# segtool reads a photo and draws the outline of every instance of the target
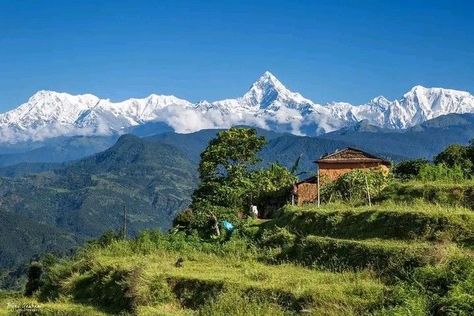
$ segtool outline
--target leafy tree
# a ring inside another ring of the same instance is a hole
[[[255,129],[233,127],[225,131],[219,132],[217,138],[213,139],[205,150],[201,153],[201,161],[199,165],[200,179],[204,182],[217,179],[226,179],[233,180],[240,177],[248,172],[248,167],[259,161],[257,157],[258,152],[262,149],[266,142],[263,136],[258,136]]]
[[[265,143],[265,139],[257,135],[255,129],[241,128],[232,128],[226,131],[219,132],[217,137],[211,141],[207,148],[202,152],[199,166],[199,170],[201,183],[199,187],[195,192],[193,196],[193,207],[198,203],[207,203],[224,207],[237,208],[242,206],[245,195],[252,187],[250,167],[259,161],[257,155]]]
[[[469,144],[466,148],[466,156],[469,161],[470,161],[473,168],[474,170],[474,139],[472,139],[469,143]]]
[[[453,167],[457,165],[467,174],[471,172],[473,165],[468,155],[469,151],[469,147],[457,144],[450,145],[444,150],[440,153],[433,159],[436,164],[444,164],[448,167]]]
[[[409,160],[403,161],[397,164],[393,169],[393,173],[395,177],[400,179],[407,180],[415,178],[419,175],[421,168],[425,165],[429,164],[429,161],[425,159],[416,159],[412,160]]]
[[[258,136],[255,129],[233,127],[228,130],[219,132],[216,138],[210,141],[209,145],[201,154],[201,160],[199,166],[199,171],[201,183],[194,193],[191,207],[192,211],[192,216],[187,212],[186,220],[199,227],[211,227],[215,221],[224,217],[231,220],[237,216],[237,212],[242,211],[246,204],[250,202],[249,193],[254,187],[251,168],[259,161],[257,155],[266,142],[263,137]],[[175,222],[183,223],[184,217],[179,217]]]
[[[210,233],[216,226],[216,221],[223,219],[235,221],[248,210],[250,204],[256,204],[266,214],[271,207],[278,207],[285,203],[289,195],[289,189],[296,179],[294,175],[284,167],[278,164],[273,164],[268,169],[255,170],[255,165],[259,160],[257,154],[262,149],[266,142],[264,138],[257,135],[255,129],[243,128],[233,128],[219,133],[216,138],[212,140],[202,154],[199,169],[201,183],[194,193],[191,208],[177,217],[174,221],[175,225],[192,229],[196,228],[205,233]]]
[[[252,182],[254,187],[251,194],[253,199],[251,202],[257,205],[261,213],[266,217],[270,211],[281,207],[288,202],[292,185],[296,182],[297,178],[292,172],[283,166],[277,163],[273,163],[269,168],[256,171],[252,175]]]

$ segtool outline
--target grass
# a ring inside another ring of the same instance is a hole
[[[144,232],[135,240],[114,240],[102,245],[92,244],[78,252],[74,258],[61,261],[48,268],[45,283],[37,296],[45,310],[56,310],[64,314],[89,314],[93,315],[129,313],[140,315],[289,315],[305,313],[313,315],[395,315],[455,314],[471,313],[470,301],[474,301],[474,265],[470,248],[474,246],[474,212],[462,206],[448,206],[415,200],[409,203],[383,202],[370,207],[331,203],[323,206],[284,207],[272,220],[250,220],[237,230],[229,240],[205,241],[194,235],[175,233]],[[178,258],[183,263],[177,266]]]
[[[24,298],[18,293],[0,293],[0,316],[25,315],[46,315],[44,316],[55,315],[82,316],[82,315],[101,316],[106,314],[93,307],[70,302],[48,302],[46,303],[40,302],[36,299],[32,298]]]
[[[57,284],[61,293],[74,298],[76,302],[94,305],[102,303],[115,295],[122,301],[132,300],[122,308],[146,312],[166,308],[172,310],[179,306],[178,310],[185,313],[187,309],[200,310],[205,314],[211,312],[210,300],[225,310],[229,307],[223,302],[229,301],[229,296],[241,297],[241,314],[253,314],[246,307],[251,306],[256,309],[264,307],[268,310],[286,312],[298,312],[303,309],[334,315],[350,315],[372,310],[382,305],[387,286],[369,272],[343,272],[337,273],[304,268],[290,264],[276,265],[269,265],[253,260],[242,260],[201,253],[184,254],[180,252],[162,251],[144,255],[134,254],[125,242],[117,242],[104,249],[96,249],[74,266],[67,276],[62,275]],[[182,267],[175,267],[176,260],[181,257],[185,260]],[[121,283],[122,287],[112,288]],[[120,310],[110,310],[107,312],[117,312]],[[111,292],[105,296],[104,291]]]
[[[452,241],[462,244],[472,245],[474,241],[474,212],[462,207],[448,207],[417,202],[410,204],[404,204],[384,203],[380,205],[352,207],[348,205],[336,204],[325,205],[320,208],[313,205],[298,207],[289,206],[281,210],[277,217],[272,221],[264,225],[268,227],[276,226],[285,227],[291,232],[297,235],[316,235],[336,238],[355,239],[380,238],[385,239],[444,241]]]
[[[461,251],[452,245],[448,244],[442,244],[436,245],[426,242],[410,242],[394,240],[371,239],[361,240],[352,240],[338,239],[327,237],[313,236],[309,235],[303,239],[293,247],[289,253],[290,260],[301,262],[310,266],[327,267],[333,270],[344,269],[372,269],[389,281],[388,275],[393,280],[394,277],[406,277],[415,268],[439,262]]]
[[[412,181],[402,182],[396,181],[386,188],[384,190],[381,196],[383,200],[393,201],[397,203],[402,202],[413,202],[420,199],[428,203],[436,204],[440,204],[452,207],[460,206],[474,209],[474,180],[465,180],[460,182],[444,181],[431,181],[427,182],[423,181]]]

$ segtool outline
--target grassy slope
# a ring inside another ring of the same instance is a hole
[[[382,194],[383,200],[391,201],[397,203],[413,203],[417,201],[423,201],[434,204],[438,204],[453,207],[466,207],[470,209],[474,209],[474,180],[465,180],[458,183],[454,183],[450,181],[435,181],[425,182],[421,181],[395,182],[386,188]]]
[[[25,298],[20,295],[20,293],[9,293],[0,291],[0,316],[25,315],[57,315],[80,316],[84,315],[97,316],[107,315],[93,307],[69,302],[65,303],[58,302],[52,303],[45,303],[39,302],[35,299]]]
[[[103,248],[97,246],[88,248],[72,260],[66,260],[52,267],[40,298],[50,297],[49,308],[77,310],[90,308],[92,312],[113,314],[126,310],[142,315],[189,315],[197,313],[204,315],[254,315],[267,314],[278,315],[297,313],[303,310],[315,315],[358,315],[370,313],[384,315],[424,315],[428,313],[470,311],[469,302],[474,300],[474,267],[472,263],[474,244],[474,213],[469,209],[459,206],[442,206],[419,201],[407,203],[398,191],[399,200],[375,205],[356,207],[340,204],[330,204],[320,208],[310,205],[302,207],[285,207],[270,221],[248,222],[238,230],[251,241],[259,243],[257,247],[240,238],[233,238],[226,243],[204,242],[193,236],[146,234],[134,241],[117,241]],[[179,257],[185,259],[182,267],[174,266]],[[461,258],[461,265],[450,263],[457,258]],[[450,188],[442,187],[439,192],[449,192]],[[425,184],[415,184],[420,187],[424,190]],[[425,287],[413,289],[413,285]]]
[[[114,313],[124,309],[138,310],[174,308],[183,312],[187,310],[200,310],[206,308],[206,302],[218,300],[220,296],[238,292],[240,297],[247,295],[262,302],[267,302],[279,311],[295,312],[306,309],[318,314],[348,315],[357,314],[381,306],[387,286],[369,272],[345,272],[337,273],[304,268],[289,264],[277,265],[267,265],[249,258],[245,259],[237,256],[224,257],[209,253],[198,252],[190,250],[177,252],[157,249],[151,250],[143,244],[139,250],[126,242],[117,242],[104,249],[96,249],[90,252],[84,260],[75,263],[73,268],[58,279],[59,292],[83,304],[110,306],[103,311]],[[182,267],[176,267],[175,263],[179,257],[185,260]]]
[[[265,244],[285,244],[279,258],[290,259],[312,266],[351,268],[371,268],[383,275],[405,275],[415,268],[429,264],[435,264],[450,256],[461,253],[470,253],[474,243],[474,212],[463,208],[444,208],[439,206],[426,204],[408,205],[387,204],[370,207],[353,207],[337,205],[329,205],[319,208],[315,206],[295,207],[285,207],[273,221],[265,223],[266,230],[262,233]]]

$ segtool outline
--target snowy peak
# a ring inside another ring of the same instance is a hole
[[[51,137],[81,135],[105,135],[125,133],[132,127],[153,122],[168,126],[180,133],[187,133],[209,128],[226,128],[236,125],[248,125],[281,132],[312,136],[341,129],[362,126],[369,126],[373,129],[380,128],[404,129],[434,118],[451,113],[474,113],[474,96],[467,92],[441,88],[428,88],[418,85],[412,88],[399,99],[391,101],[382,96],[375,97],[364,105],[354,105],[344,102],[335,102],[322,105],[305,98],[299,93],[291,91],[270,72],[266,71],[256,80],[242,97],[211,102],[204,101],[194,103],[169,95],[152,94],[142,99],[136,98],[115,102],[89,94],[78,95],[42,90],[30,97],[28,101],[17,108],[0,115],[0,142],[18,142],[35,140],[40,141]]]
[[[250,89],[242,98],[242,100],[251,106],[257,106],[261,108],[268,108],[276,101],[299,103],[312,103],[310,100],[306,99],[299,94],[292,92],[288,89],[269,71],[265,71],[263,75],[251,85]]]
[[[394,102],[393,108],[402,113],[405,119],[405,123],[396,127],[406,128],[433,118],[451,113],[469,113],[474,111],[474,97],[468,92],[450,89],[438,88],[428,88],[418,85],[416,85],[399,100]]]

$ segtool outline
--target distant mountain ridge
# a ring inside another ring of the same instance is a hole
[[[398,100],[390,101],[382,96],[377,97],[365,104],[357,105],[341,102],[335,102],[323,105],[314,102],[286,88],[274,75],[267,71],[258,79],[242,97],[212,102],[204,101],[193,103],[175,96],[154,94],[142,99],[133,98],[120,102],[114,102],[89,94],[75,96],[65,93],[50,91],[39,91],[26,102],[17,108],[0,115],[0,143],[12,143],[38,141],[61,136],[108,136],[116,134],[124,134],[147,124],[154,124],[164,131],[171,129],[179,133],[189,133],[204,129],[228,128],[235,125],[247,125],[280,132],[287,132],[297,135],[315,136],[352,126],[363,120],[374,126],[393,129],[402,129],[411,127],[433,118],[452,113],[474,113],[474,96],[467,92],[440,88],[427,88],[420,86],[415,86]],[[148,129],[144,128],[142,133],[146,133]]]
[[[389,129],[376,126],[365,120],[339,130],[315,137],[299,136],[286,133],[279,133],[257,128],[257,132],[269,141],[269,145],[262,151],[261,156],[265,163],[278,161],[290,167],[300,154],[304,155],[301,164],[306,170],[313,170],[314,166],[311,161],[319,157],[318,155],[348,146],[362,149],[375,153],[395,162],[412,158],[424,158],[431,159],[448,145],[454,143],[467,144],[474,136],[474,113],[466,114],[450,114],[438,117],[406,129]],[[117,139],[118,135],[108,137],[100,136],[85,136],[63,137],[33,144],[31,150],[26,147],[21,150],[15,147],[16,152],[10,152],[11,148],[0,145],[0,175],[7,176],[14,176],[54,169],[64,162],[77,160],[106,149],[113,145]],[[199,162],[199,155],[209,142],[221,129],[208,129],[186,134],[181,134],[170,131],[165,132],[160,124],[148,123],[130,131],[132,133],[145,139],[170,145],[179,149],[194,163]],[[2,155],[3,150],[8,153]]]
[[[37,166],[25,164],[13,167],[10,171],[3,169],[0,173],[11,177],[0,177],[0,194],[1,198],[0,217],[0,287],[2,283],[2,268],[11,267],[29,260],[32,256],[50,251],[66,251],[89,238],[95,237],[110,229],[117,231],[123,222],[123,209],[127,210],[127,227],[131,236],[142,230],[154,228],[168,229],[177,213],[190,203],[191,195],[198,181],[196,166],[177,149],[168,145],[150,141],[131,135],[124,135],[109,149],[80,160],[61,165]]]

